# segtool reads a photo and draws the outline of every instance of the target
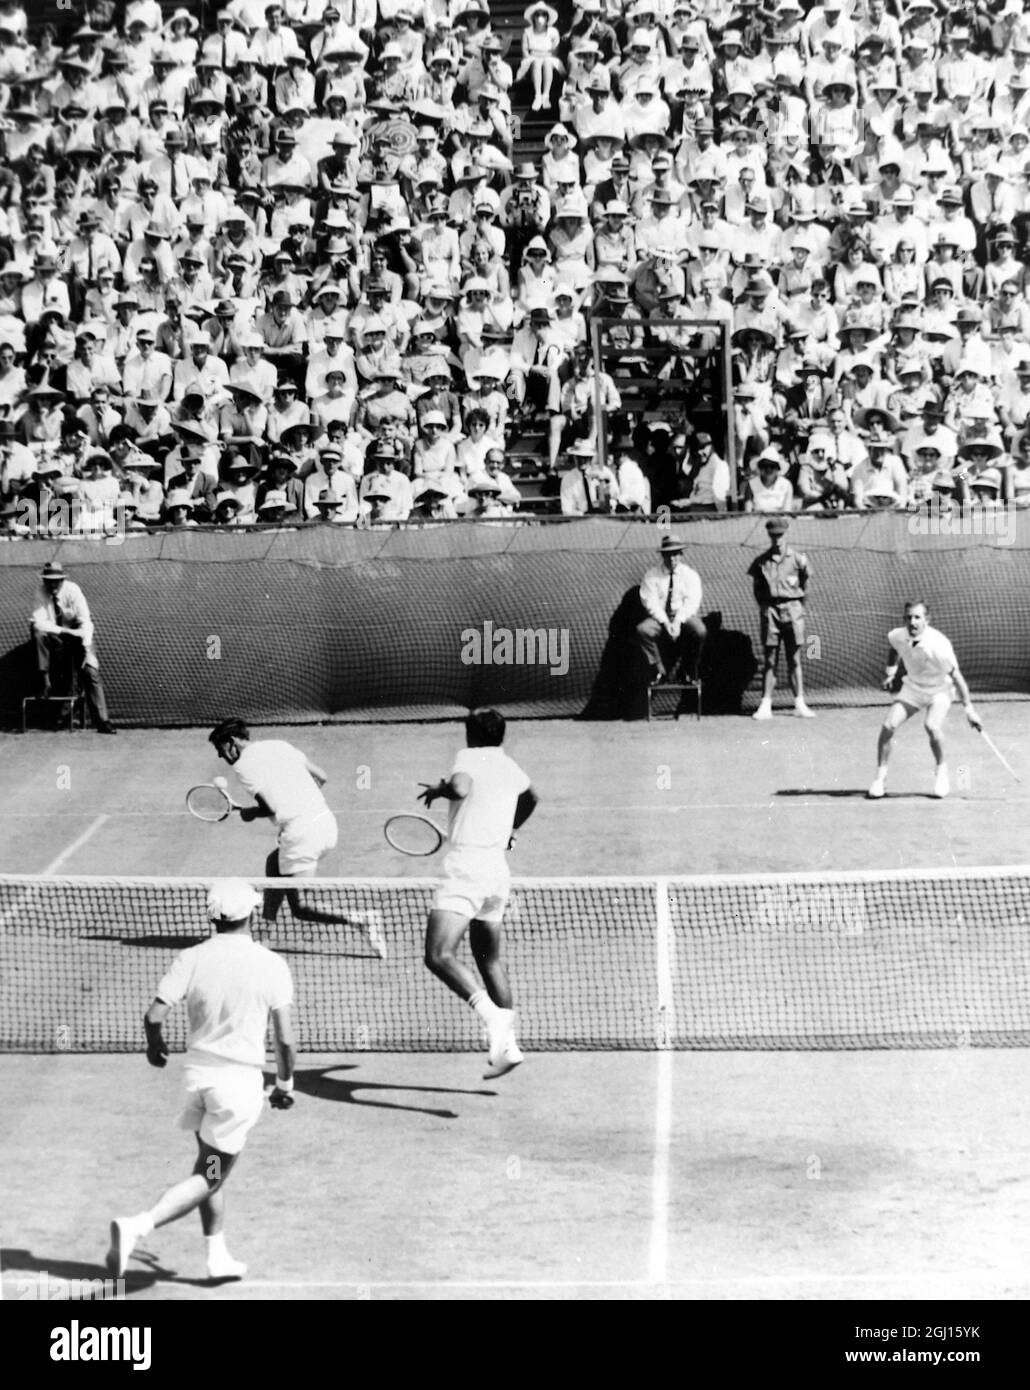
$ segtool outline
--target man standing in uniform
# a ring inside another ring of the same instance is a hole
[[[67,655],[80,676],[89,708],[98,733],[114,735],[117,731],[109,716],[94,643],[95,631],[88,604],[80,587],[68,580],[60,563],[47,563],[41,573],[42,584],[30,621],[36,648],[41,698],[49,697],[51,690],[50,675],[52,658],[59,654]]]
[[[759,721],[773,718],[772,703],[781,643],[785,649],[789,680],[795,699],[794,715],[803,718],[815,717],[804,698],[802,655],[805,632],[804,605],[811,573],[806,556],[786,545],[784,539],[790,525],[786,518],[774,518],[765,524],[770,541],[769,548],[754,560],[748,570],[760,610],[762,647],[764,655],[762,700],[752,717]]]
[[[294,1044],[290,1016],[294,985],[286,962],[251,937],[250,923],[260,895],[242,879],[225,879],[212,884],[207,901],[208,918],[214,923],[215,936],[180,953],[157,987],[156,995],[144,1018],[148,1063],[161,1069],[167,1064],[168,1048],[161,1029],[173,1005],[186,999],[191,1024],[184,1070],[186,1101],[179,1125],[195,1133],[199,1153],[191,1176],[169,1188],[149,1211],[112,1220],[107,1266],[113,1276],[123,1277],[134,1245],[158,1228],[199,1208],[207,1249],[207,1277],[218,1280],[243,1278],[247,1266],[229,1256],[223,1231],[225,1207],[224,1185],[263,1107],[266,1028],[271,1017],[278,1078],[269,1098],[273,1108],[286,1109],[293,1105]]]

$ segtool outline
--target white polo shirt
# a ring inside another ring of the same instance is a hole
[[[953,694],[952,672],[958,668],[958,662],[950,640],[939,630],[927,626],[919,638],[913,640],[905,627],[896,628],[888,634],[889,644],[902,660],[905,668],[905,682],[920,694],[928,696],[943,693]]]
[[[256,797],[260,797],[271,811],[276,825],[281,829],[295,820],[312,818],[329,812],[329,807],[320,789],[309,772],[306,757],[301,751],[283,740],[266,740],[247,744],[233,768],[245,789]]]
[[[187,1064],[211,1066],[233,1064],[263,1068],[266,1054],[266,1035],[269,1011],[292,1004],[293,986],[290,970],[284,960],[246,934],[220,934],[179,954],[157,987],[156,998],[170,1005],[186,998],[189,1018]]]
[[[451,848],[497,849],[506,850],[511,836],[518,797],[531,786],[529,776],[499,747],[463,748],[455,758],[452,774],[465,773],[471,780],[471,790],[463,800],[449,802],[448,840]]]

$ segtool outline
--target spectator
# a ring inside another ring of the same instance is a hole
[[[562,514],[569,516],[581,516],[593,513],[613,513],[619,501],[618,480],[613,470],[597,459],[595,446],[587,441],[580,439],[570,445],[566,452],[570,465],[562,475],[560,487],[560,502]]]

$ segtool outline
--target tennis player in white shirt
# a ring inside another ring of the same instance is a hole
[[[425,959],[428,969],[471,1006],[485,1023],[489,1044],[486,1079],[502,1076],[524,1061],[515,1037],[512,989],[501,956],[504,913],[510,890],[510,874],[506,857],[517,831],[533,812],[538,800],[524,771],[502,749],[506,721],[496,709],[474,710],[466,719],[467,747],[457,754],[450,776],[436,785],[422,784],[420,798],[428,808],[439,797],[449,801],[448,846],[426,931]],[[456,954],[466,932],[483,985]]]
[[[893,735],[903,723],[921,710],[925,710],[925,727],[936,764],[933,797],[944,798],[949,794],[950,784],[942,736],[944,722],[956,691],[961,699],[970,725],[978,731],[983,727],[972,705],[968,686],[960,671],[952,643],[943,633],[928,625],[928,605],[921,601],[905,604],[904,625],[888,633],[890,650],[883,688],[896,695],[881,728],[878,741],[878,765],[876,777],[868,792],[869,799],[883,798]]]
[[[180,953],[157,987],[155,998],[145,1016],[148,1062],[159,1069],[167,1064],[168,1049],[161,1028],[173,1005],[186,999],[190,1026],[184,1069],[186,1101],[179,1124],[197,1135],[198,1156],[191,1176],[169,1188],[149,1211],[112,1220],[107,1267],[116,1278],[124,1275],[133,1247],[154,1230],[199,1208],[207,1249],[207,1272],[210,1279],[239,1279],[246,1273],[246,1265],[230,1257],[223,1232],[225,1206],[224,1185],[263,1107],[266,1030],[271,1017],[278,1080],[268,1099],[273,1108],[286,1109],[293,1105],[294,1046],[290,1015],[293,993],[292,976],[284,960],[251,938],[250,923],[260,898],[251,885],[240,879],[224,879],[213,884],[207,898],[208,916],[216,928],[213,937]]]
[[[243,821],[271,817],[278,828],[277,846],[266,859],[265,874],[271,878],[303,878],[315,876],[320,860],[338,844],[338,829],[336,820],[321,790],[328,775],[302,752],[284,740],[251,741],[249,727],[237,717],[222,721],[208,737],[221,759],[231,765],[244,788],[254,797],[257,806],[240,809]],[[265,888],[263,914],[266,921],[274,922],[285,898],[294,916],[299,920],[335,925],[357,925],[366,931],[373,950],[383,959],[386,953],[375,914],[339,916],[305,904],[295,889]]]

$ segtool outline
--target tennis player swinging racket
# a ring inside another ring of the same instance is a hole
[[[501,957],[503,917],[510,890],[510,875],[506,855],[518,830],[539,803],[526,774],[502,749],[506,720],[494,709],[472,711],[466,720],[467,747],[457,754],[450,776],[436,785],[422,784],[420,798],[428,808],[439,797],[449,802],[448,846],[426,931],[425,959],[428,969],[475,1010],[486,1026],[489,1045],[486,1079],[502,1076],[524,1061],[515,1037],[512,989]],[[482,986],[456,952],[467,931]]]
[[[297,748],[283,740],[251,741],[249,728],[240,718],[223,720],[208,737],[221,759],[233,767],[244,788],[255,798],[256,806],[238,808],[243,821],[272,817],[278,829],[278,844],[266,860],[265,875],[274,878],[313,878],[323,856],[338,845],[338,824],[322,793],[328,775]],[[274,922],[284,899],[297,920],[333,925],[360,926],[367,934],[372,949],[383,959],[387,953],[375,917],[339,916],[305,904],[296,889],[265,888],[262,915],[267,922]]]

